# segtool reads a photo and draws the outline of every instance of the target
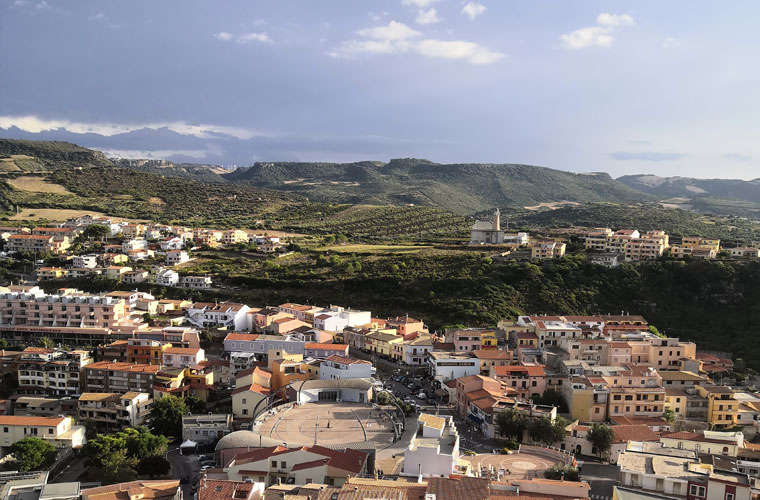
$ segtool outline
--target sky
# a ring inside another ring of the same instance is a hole
[[[760,178],[760,29],[760,1],[721,2],[693,0],[586,1],[498,0],[230,0],[224,1],[0,0],[0,137],[66,140],[116,156],[244,166],[257,161],[350,161],[416,157],[444,163],[471,162],[532,164],[576,172],[606,171],[615,176],[644,173],[665,176]]]

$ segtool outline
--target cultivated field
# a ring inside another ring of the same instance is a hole
[[[336,253],[376,254],[382,255],[395,254],[404,254],[417,253],[424,250],[428,250],[433,247],[429,245],[380,245],[358,244],[348,244],[346,245],[334,245],[327,247],[322,247],[317,250],[324,251],[328,251]]]
[[[106,217],[104,213],[88,210],[56,209],[34,208],[23,208],[17,213],[8,218],[12,220],[27,220],[44,219],[54,221],[64,221],[69,218],[82,216],[88,214],[97,217],[101,216]],[[115,221],[129,220],[115,217],[109,217]]]
[[[58,184],[51,183],[42,177],[34,176],[23,176],[7,180],[9,184],[16,189],[34,192],[60,194],[68,195],[73,194],[64,187]]]

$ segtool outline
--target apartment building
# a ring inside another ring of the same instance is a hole
[[[398,316],[394,318],[390,318],[385,321],[385,327],[389,329],[395,329],[398,334],[402,336],[407,340],[412,336],[416,337],[417,334],[422,333],[428,333],[427,327],[424,325],[423,321],[412,318],[407,315],[402,317]],[[368,324],[372,321],[369,321],[365,324]]]
[[[91,295],[76,291],[70,293],[57,295],[48,294],[36,287],[28,291],[0,293],[0,325],[26,325],[64,327],[91,327],[110,328],[120,325],[126,318],[126,310],[124,301],[105,296]]]
[[[70,416],[75,417],[77,413],[77,400],[67,397],[55,398],[49,397],[27,396],[19,396],[13,404],[12,414],[18,416],[41,416],[45,417],[64,416]]]
[[[606,422],[608,418],[607,409],[610,396],[610,391],[603,377],[594,376],[571,376],[567,382],[563,384],[561,389],[563,397],[567,404],[572,419],[582,422]]]
[[[154,380],[160,366],[117,362],[102,361],[90,364],[84,367],[83,384],[82,388],[83,392],[111,392],[122,393],[134,392],[153,393]]]
[[[692,432],[682,432],[665,433],[660,436],[660,441],[664,447],[671,449],[679,449],[694,451],[697,455],[702,454],[710,454],[734,457],[737,457],[745,446],[744,436],[742,432],[727,432],[703,430]]]
[[[171,347],[171,346],[163,350],[162,355],[162,364],[166,367],[186,367],[195,366],[206,359],[204,350],[200,348],[180,347]]]
[[[662,384],[662,379],[656,370],[648,366],[630,365],[625,369],[603,377],[609,390],[609,417],[658,417],[663,414],[665,402],[665,391]]]
[[[187,252],[183,250],[167,250],[165,257],[165,261],[166,265],[172,266],[182,264],[191,260]]]
[[[430,375],[440,382],[444,382],[466,376],[480,374],[481,364],[478,358],[470,356],[470,353],[448,352],[441,352],[433,351],[427,353],[428,359],[428,367]]]
[[[25,234],[11,234],[7,240],[7,250],[10,252],[31,252],[40,254],[43,253],[61,253],[68,248],[56,242],[52,236]]]
[[[191,440],[200,443],[213,443],[232,431],[233,414],[191,414],[182,416],[182,436],[183,440]]]
[[[175,270],[169,269],[159,269],[156,274],[156,284],[163,286],[175,286],[179,284],[179,274]]]
[[[365,335],[365,350],[377,355],[383,356],[400,360],[402,354],[397,350],[393,348],[397,344],[401,345],[404,339],[404,336],[376,331]]]
[[[540,260],[560,258],[564,256],[566,251],[566,243],[557,241],[540,241],[535,243],[531,247],[531,258]]]
[[[270,389],[252,382],[248,384],[236,384],[236,388],[232,392],[232,406],[234,419],[239,420],[248,421],[254,417],[253,413],[255,408],[257,415],[260,414],[259,408],[263,411],[265,403],[258,404],[263,400],[268,397],[271,393]]]
[[[221,242],[223,245],[228,246],[234,245],[240,243],[248,243],[248,234],[244,231],[237,229],[233,229],[222,232]]]
[[[739,420],[739,402],[734,396],[735,391],[731,387],[710,385],[701,385],[696,387],[698,394],[702,397],[707,399],[707,419],[708,423],[719,429],[732,427],[738,424]]]
[[[132,284],[136,284],[145,282],[149,280],[150,276],[149,272],[145,270],[140,269],[136,270],[128,271],[122,274],[122,279],[125,283]]]
[[[348,357],[349,346],[346,344],[308,342],[304,344],[304,356],[316,358],[326,358],[332,356],[339,356]]]
[[[492,378],[504,383],[508,387],[516,391],[518,397],[528,400],[533,396],[541,396],[546,389],[546,373],[542,365],[508,365],[506,366],[495,366],[491,367],[489,374]]]
[[[171,367],[165,366],[156,372],[153,387],[153,394],[155,399],[159,399],[167,395],[171,395],[179,397],[194,396],[206,403],[209,399],[209,394],[213,389],[214,381],[213,370],[208,366],[196,366],[187,367]]]
[[[147,392],[130,392],[122,393],[83,393],[78,400],[78,406],[77,415],[80,422],[87,421],[94,422],[99,429],[108,432],[118,429],[133,428],[145,425],[153,404],[153,399]]]
[[[71,351],[66,351],[32,347],[24,349],[19,358],[17,370],[19,385],[18,391],[22,394],[39,394],[53,396],[70,396],[80,392],[80,382],[84,367],[93,361],[88,351],[75,350]]]
[[[613,231],[608,228],[597,228],[587,233],[586,232],[584,245],[586,250],[591,250],[599,252],[606,251],[608,237],[613,236]]]
[[[85,430],[83,426],[75,426],[72,417],[37,417],[0,415],[0,449],[4,455],[10,452],[10,446],[27,437],[35,437],[44,440],[57,448],[81,448],[85,443]]]
[[[400,348],[403,352],[403,362],[408,365],[419,366],[427,363],[427,353],[433,351],[433,338],[428,335],[420,335],[414,339],[402,342],[401,344],[394,344],[394,349]]]
[[[127,362],[133,364],[140,364],[161,365],[163,358],[163,352],[171,346],[171,344],[157,340],[146,338],[130,338],[126,340],[125,357]]]

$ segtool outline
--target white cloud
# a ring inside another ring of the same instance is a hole
[[[402,23],[392,20],[388,25],[359,30],[357,34],[366,38],[345,41],[339,46],[327,54],[333,57],[347,59],[352,59],[363,53],[390,54],[412,52],[426,57],[463,60],[473,64],[490,64],[504,57],[502,53],[492,51],[474,42],[455,40],[448,41],[432,39],[414,40],[423,34]]]
[[[272,44],[275,42],[265,32],[257,33],[246,33],[234,35],[226,32],[220,32],[213,35],[217,39],[221,41],[229,41],[233,40],[239,44],[243,44],[253,42],[258,42]]]
[[[421,41],[415,45],[415,51],[423,56],[450,59],[462,59],[472,64],[489,64],[495,62],[504,57],[504,54],[491,51],[485,47],[473,42],[461,41],[445,41],[429,39]]]
[[[270,44],[274,43],[272,39],[264,32],[259,33],[248,33],[237,36],[236,42],[242,44],[256,41],[255,42],[269,43]]]
[[[101,151],[109,158],[140,159],[166,159],[175,156],[181,156],[200,160],[220,154],[222,152],[221,148],[215,147],[210,147],[206,149],[178,150],[123,150],[94,147],[92,148]]]
[[[208,124],[191,124],[181,121],[158,123],[126,124],[95,122],[91,123],[66,120],[49,120],[30,115],[28,116],[0,116],[0,129],[8,129],[15,127],[30,133],[36,133],[61,129],[78,134],[86,134],[90,133],[108,136],[127,133],[137,130],[146,129],[158,129],[165,128],[176,133],[201,138],[210,138],[220,135],[226,135],[240,139],[250,139],[256,137],[266,136],[267,134],[245,128]]]
[[[468,16],[472,20],[485,12],[486,8],[485,6],[477,2],[469,1],[463,7],[461,11],[462,14]]]
[[[633,17],[627,14],[618,15],[607,13],[601,13],[597,18],[597,24],[601,26],[616,27],[633,25],[634,21]]]
[[[634,21],[633,17],[627,14],[618,15],[607,13],[601,13],[597,18],[597,25],[595,26],[582,28],[566,34],[561,35],[560,39],[565,47],[569,49],[580,49],[593,46],[606,47],[611,46],[614,40],[614,33],[624,27],[633,25]]]
[[[431,8],[428,10],[420,10],[417,17],[416,16],[415,22],[422,25],[433,24],[441,22],[442,18],[438,14],[435,8]]]
[[[225,32],[220,32],[213,35],[213,36],[219,40],[226,41],[233,39],[233,35],[229,33]]]
[[[90,19],[93,20],[103,21],[108,20],[108,16],[104,13],[103,12],[99,12],[91,17]]]
[[[669,36],[664,39],[662,43],[662,47],[666,49],[679,47],[682,44],[676,38],[672,37]]]
[[[364,29],[357,31],[358,35],[379,40],[395,41],[400,40],[406,40],[421,35],[421,33],[400,22],[394,21],[390,21],[388,25]]]
[[[402,0],[402,5],[407,6],[413,6],[421,9],[427,7],[438,0]]]

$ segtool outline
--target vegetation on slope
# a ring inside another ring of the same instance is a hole
[[[312,200],[337,203],[402,204],[408,203],[437,206],[460,214],[467,214],[496,207],[521,207],[556,201],[585,202],[617,200],[623,202],[640,201],[648,196],[622,185],[604,173],[578,174],[534,166],[506,164],[440,164],[418,159],[394,159],[387,163],[378,162],[336,163],[257,163],[253,166],[224,176],[231,181],[303,194]]]

